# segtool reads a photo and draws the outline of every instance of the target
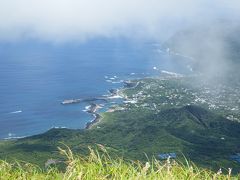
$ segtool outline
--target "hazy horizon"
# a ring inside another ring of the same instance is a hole
[[[32,39],[54,43],[62,43],[70,41],[78,41],[83,42],[96,37],[123,37],[139,39],[144,39],[165,40],[178,31],[192,26],[215,22],[220,20],[233,21],[238,20],[240,16],[240,2],[235,0],[231,1],[217,0],[210,1],[206,0],[184,0],[180,2],[176,0],[165,1],[163,0],[135,0],[131,1],[123,0],[116,0],[112,1],[104,0],[100,1],[94,0],[82,0],[78,1],[74,0],[51,0],[53,1],[41,0],[34,1],[28,0],[10,0],[8,1],[0,0],[0,41],[14,42],[28,39]]]

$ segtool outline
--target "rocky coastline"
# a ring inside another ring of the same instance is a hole
[[[86,112],[90,114],[93,114],[91,115],[95,118],[93,120],[87,123],[85,129],[89,129],[93,126],[92,125],[100,121],[101,117],[102,116],[98,113],[97,112],[99,108],[100,110],[101,106],[95,103],[91,103],[89,107],[87,108]]]
[[[100,122],[102,118],[101,114],[97,112],[100,107],[101,109],[101,106],[97,104],[93,103],[91,103],[89,109],[85,112],[92,114],[94,117],[94,119],[86,124],[85,130],[86,129],[90,129],[96,124]],[[108,98],[108,100],[114,98],[122,98],[119,93],[119,89],[111,89],[109,91],[110,95],[108,95],[107,99],[106,97],[106,101]]]
[[[87,106],[85,111],[90,114],[94,117],[91,121],[86,123],[85,129],[90,129],[96,124],[100,122],[102,117],[100,113],[98,113],[98,110],[103,107],[99,104],[95,102],[97,101],[101,101],[108,102],[112,100],[110,99],[123,98],[124,98],[121,94],[119,89],[111,89],[107,92],[109,92],[109,95],[105,95],[100,97],[96,97],[81,99],[67,99],[61,102],[62,106],[63,105],[75,104],[85,102],[91,103]],[[134,82],[129,80],[130,81],[124,81],[123,84],[123,88],[133,88],[138,85],[138,82]],[[110,110],[106,112],[110,112],[111,109],[108,109]]]

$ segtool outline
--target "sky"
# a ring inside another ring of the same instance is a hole
[[[34,39],[51,42],[82,41],[97,37],[115,37],[122,36],[132,38],[166,39],[180,29],[191,25],[214,21],[223,18],[232,20],[239,17],[240,7],[240,1],[234,0],[166,0],[90,0],[0,0],[0,41],[20,41],[26,39]]]

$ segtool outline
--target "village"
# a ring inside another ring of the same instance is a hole
[[[169,77],[167,78],[149,78],[138,80],[133,81],[138,85],[131,87],[126,87],[119,91],[119,93],[124,99],[123,104],[111,107],[111,110],[126,110],[130,108],[142,108],[150,110],[156,113],[160,112],[162,110],[174,107],[180,107],[188,105],[198,105],[202,107],[206,108],[230,120],[235,121],[240,121],[240,99],[237,98],[240,92],[240,85],[232,87],[222,84],[214,84],[200,83],[192,84],[192,78],[186,77]]]

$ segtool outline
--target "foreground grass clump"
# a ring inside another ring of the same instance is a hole
[[[57,165],[54,167],[47,167],[43,169],[28,163],[15,163],[11,164],[4,161],[0,161],[0,180],[11,179],[17,179],[21,180],[34,179],[38,180],[45,179],[53,180],[58,179],[87,179],[91,180],[108,179],[137,179],[135,180],[144,179],[165,179],[169,180],[190,179],[219,179],[223,180],[238,179],[240,178],[240,176],[231,176],[231,170],[229,170],[228,174],[222,174],[221,169],[217,173],[204,169],[200,169],[193,165],[183,165],[169,159],[164,162],[161,162],[155,159],[151,161],[144,163],[137,161],[126,161],[121,158],[116,158],[112,159],[108,154],[106,150],[103,146],[99,145],[100,149],[95,151],[89,148],[90,152],[89,156],[85,157],[78,157],[73,155],[72,151],[68,147],[66,150],[59,148],[60,152],[68,158],[63,162],[65,166],[63,171],[58,170]]]

